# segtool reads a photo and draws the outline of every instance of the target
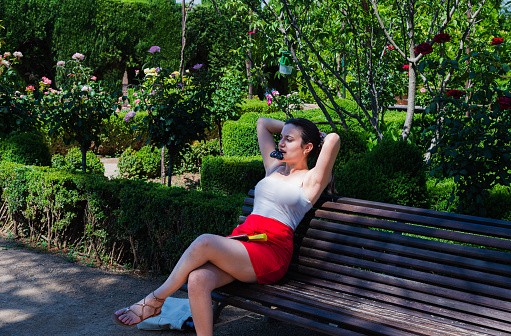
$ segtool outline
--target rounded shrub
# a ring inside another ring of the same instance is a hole
[[[118,166],[120,175],[127,178],[153,178],[160,175],[161,163],[161,150],[151,146],[145,146],[137,151],[129,147],[122,154],[119,159]],[[166,150],[165,158],[165,162],[168,163],[168,156]]]
[[[242,157],[208,156],[203,159],[201,171],[201,187],[203,191],[208,191],[216,193],[230,195],[238,193],[242,193],[246,194],[250,189],[254,188],[258,181],[264,178],[265,173],[263,164],[260,157]]]
[[[131,178],[138,178],[142,175],[143,169],[142,162],[136,151],[129,147],[124,151],[120,157],[118,162],[118,166],[119,172],[122,177]]]
[[[336,188],[339,195],[367,200],[418,207],[428,207],[425,170],[421,151],[415,145],[400,141],[385,140],[376,145],[371,152],[367,152],[358,160],[351,160],[343,167],[335,171]]]
[[[82,153],[78,147],[72,147],[64,157],[60,154],[56,154],[52,157],[51,161],[53,167],[61,169],[68,170],[72,172],[82,172]],[[86,159],[87,173],[101,174],[105,173],[104,165],[100,160],[93,152],[87,151],[86,155]]]
[[[25,165],[47,166],[51,166],[51,156],[47,145],[44,143],[43,138],[36,134],[30,133],[19,133],[3,141],[0,145],[0,154],[2,160]]]

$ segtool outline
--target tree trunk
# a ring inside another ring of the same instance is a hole
[[[161,184],[165,184],[165,147],[163,146],[161,150]]]
[[[409,74],[408,97],[407,112],[405,121],[401,135],[401,140],[407,140],[411,132],[413,120],[415,109],[415,94],[417,83],[417,71],[416,64],[412,62],[409,62]],[[411,58],[415,58],[414,24],[414,8],[415,2],[411,1],[406,5],[408,6],[407,11],[408,12],[407,21],[409,56]]]
[[[222,136],[222,130],[221,123],[220,119],[217,119],[216,121],[219,137],[219,145],[220,155],[223,156]]]
[[[85,173],[86,173],[86,167],[87,169],[86,162],[86,158],[87,146],[84,144],[81,145],[82,163],[82,172]]]
[[[167,146],[169,158],[168,169],[168,179],[167,184],[169,188],[171,185],[171,181],[173,170],[173,157],[172,146]]]

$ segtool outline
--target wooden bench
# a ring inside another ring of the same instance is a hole
[[[301,223],[296,233],[294,257],[288,273],[281,282],[271,285],[259,285],[236,282],[216,290],[212,295],[218,306],[217,313],[226,305],[230,305],[331,335],[355,336],[364,335],[425,335],[429,336],[460,335],[511,335],[511,222],[434,211],[340,197],[327,198],[322,197]],[[248,215],[252,211],[253,195],[251,190],[243,208],[243,214]]]

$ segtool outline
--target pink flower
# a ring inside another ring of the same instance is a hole
[[[140,70],[135,70],[135,75],[138,76]]]
[[[388,44],[387,49],[392,50],[396,49],[395,48],[393,45],[389,45]]]
[[[273,92],[272,90],[272,94],[275,96],[278,96],[280,93],[278,91],[274,90]]]
[[[34,86],[31,85],[26,87],[26,91],[34,92],[33,91],[35,90]]]
[[[52,81],[46,77],[42,77],[42,83],[46,85],[51,85]]]
[[[133,96],[137,96],[137,93],[135,92],[134,91]]]
[[[80,53],[76,53],[72,56],[72,59],[79,61],[77,60],[82,60],[86,57],[82,54]]]
[[[150,53],[154,54],[156,52],[161,52],[161,48],[158,46],[153,46],[147,51]]]
[[[503,110],[510,110],[511,108],[511,99],[510,97],[500,96],[497,101],[500,105],[500,109]]]
[[[134,104],[138,104],[142,101],[140,99],[136,99],[134,102]]]
[[[96,76],[92,76],[91,79],[92,81],[96,81],[97,79],[97,77]]]
[[[493,38],[491,42],[490,43],[490,44],[495,45],[499,45],[503,43],[503,39],[502,37],[500,38],[494,37],[496,38]]]
[[[4,54],[4,58],[10,57],[11,55],[11,53],[9,52],[5,52]]]
[[[19,59],[24,56],[23,55],[21,52],[17,51],[13,53],[13,56],[17,57]]]
[[[422,93],[426,93],[427,91],[427,89],[425,88],[421,88],[420,91]]]
[[[268,97],[267,105],[270,106],[272,102],[271,96],[269,99]]]
[[[415,54],[421,54],[426,55],[433,52],[433,48],[432,47],[429,43],[425,42],[424,42],[422,43],[421,43],[415,47]]]
[[[65,65],[65,61],[58,61],[56,65],[58,66],[56,67],[64,67]]]
[[[451,38],[451,36],[449,34],[445,33],[439,33],[441,34],[437,34],[433,39],[434,42],[439,43],[450,42]]]
[[[405,65],[401,68],[404,70],[409,70],[409,65]]]
[[[203,64],[197,64],[193,66],[194,71],[195,70],[199,70],[198,69],[202,68]]]
[[[247,33],[250,35],[256,33],[254,32],[256,31],[251,31]]]

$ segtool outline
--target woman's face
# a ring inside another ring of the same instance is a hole
[[[278,144],[279,149],[282,153],[284,158],[280,161],[296,161],[303,160],[312,147],[312,144],[309,143],[305,145],[302,145],[302,138],[301,134],[302,132],[300,128],[292,124],[286,124],[283,128],[281,134],[281,139]]]

